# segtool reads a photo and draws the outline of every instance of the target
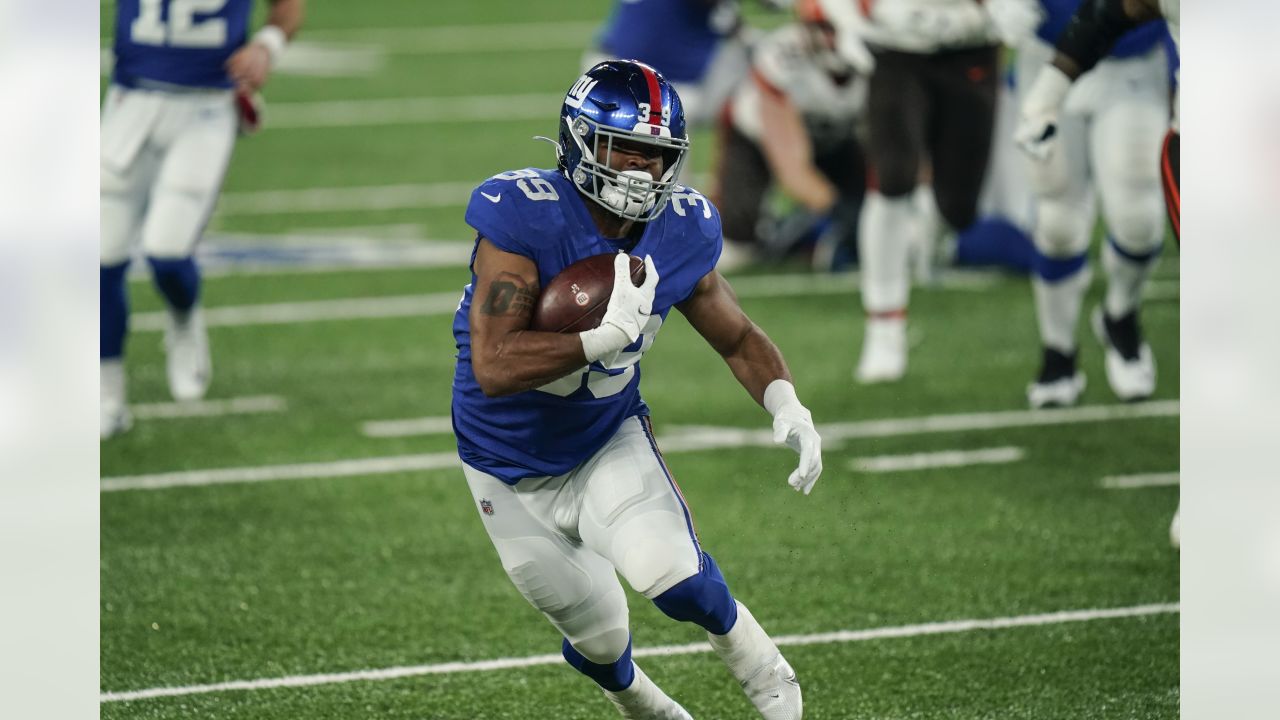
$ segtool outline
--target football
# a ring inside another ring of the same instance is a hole
[[[582,332],[597,327],[605,314],[614,283],[614,254],[606,253],[585,258],[566,267],[543,288],[531,322],[531,330],[564,333]],[[642,258],[630,256],[631,281],[638,286],[646,277]]]

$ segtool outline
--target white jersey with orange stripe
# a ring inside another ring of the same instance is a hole
[[[861,14],[869,20],[863,34],[865,41],[874,47],[910,52],[930,53],[948,49],[974,47],[997,44],[999,40],[994,24],[979,0],[857,0]]]
[[[789,24],[775,30],[760,40],[753,49],[753,60],[750,78],[740,84],[731,100],[730,110],[732,124],[744,135],[758,143],[764,131],[760,107],[762,94],[769,93],[783,96],[795,107],[811,130],[827,127],[837,128],[849,133],[864,110],[866,99],[866,79],[851,73],[838,78],[820,64],[808,44],[805,28],[799,24]]]

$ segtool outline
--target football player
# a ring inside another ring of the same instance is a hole
[[[774,184],[801,207],[805,222],[799,232],[817,236],[814,264],[818,269],[830,269],[841,262],[841,247],[856,242],[856,226],[865,187],[865,161],[856,130],[865,107],[866,73],[871,67],[857,68],[837,50],[835,29],[818,0],[799,0],[795,6],[796,21],[767,34],[754,45],[751,71],[735,91],[722,117],[720,157],[717,164],[715,202],[722,214],[726,244],[720,270],[740,264],[762,249],[758,230],[765,193]]]
[[[114,45],[115,65],[102,111],[100,174],[101,212],[100,296],[101,438],[126,431],[132,424],[127,402],[124,355],[128,311],[126,273],[134,250],[140,246],[170,315],[165,335],[168,385],[175,400],[192,400],[204,397],[212,375],[206,331],[199,304],[200,274],[194,259],[195,246],[214,206],[240,125],[250,128],[258,122],[254,94],[264,85],[271,68],[302,23],[305,0],[272,0],[266,24],[250,38],[248,29],[252,0],[120,0],[117,5]]]
[[[598,33],[596,47],[584,54],[583,67],[589,68],[606,59],[621,58],[637,59],[657,69],[676,87],[684,102],[686,122],[693,126],[701,126],[713,120],[735,85],[746,72],[749,64],[747,43],[743,36],[743,25],[737,0],[624,0],[615,3],[605,24]],[[790,0],[765,0],[764,4],[773,6]]]
[[[910,287],[909,250],[920,243],[920,214],[913,199],[922,168],[931,168],[934,200],[944,221],[958,232],[973,224],[990,150],[998,76],[998,34],[987,9],[979,0],[879,0],[856,3],[860,16],[850,2],[826,2],[842,9],[834,18],[843,35],[859,33],[874,52],[875,66],[868,93],[869,159],[873,184],[864,204],[858,236],[864,310],[867,317],[860,360],[853,375],[864,384],[902,379],[907,369],[906,317]]]
[[[1056,147],[1029,160],[1029,177],[1039,199],[1033,236],[1039,254],[1032,279],[1042,347],[1042,364],[1038,376],[1026,389],[1031,408],[1075,405],[1085,386],[1085,377],[1077,366],[1076,326],[1091,276],[1086,257],[1095,224],[1095,195],[1108,231],[1101,257],[1108,281],[1105,299],[1093,314],[1092,324],[1105,349],[1106,376],[1115,395],[1125,401],[1148,398],[1155,389],[1156,371],[1150,348],[1142,339],[1139,323],[1140,300],[1145,283],[1158,258],[1165,230],[1165,214],[1158,163],[1154,162],[1169,122],[1169,58],[1165,50],[1167,33],[1164,22],[1149,22],[1129,30],[1063,98],[1054,132]],[[1039,76],[1053,72],[1048,64],[1081,0],[1041,0],[1046,20],[1019,41],[1019,80],[1029,89],[1024,103],[1034,103],[1045,87]]]
[[[680,97],[662,75],[638,61],[606,61],[586,71],[569,89],[560,113],[556,169],[522,169],[495,175],[474,190],[465,218],[477,232],[471,275],[453,324],[458,352],[453,388],[452,416],[464,473],[481,519],[513,584],[563,634],[562,652],[569,664],[596,682],[625,718],[689,718],[633,662],[626,601],[617,573],[668,616],[705,628],[711,644],[764,718],[800,718],[802,697],[795,673],[748,609],[735,599],[711,555],[705,552],[684,499],[658,449],[640,388],[640,360],[675,307],[727,362],[738,381],[773,417],[774,440],[800,453],[789,485],[808,494],[822,471],[820,441],[809,412],[799,401],[780,351],[742,311],[731,289],[715,269],[722,242],[719,212],[703,195],[677,182],[689,144]],[[600,326],[584,332],[562,334],[529,330],[540,288],[576,260],[616,252],[614,288]],[[645,279],[638,288],[630,280],[628,253],[644,257]]]

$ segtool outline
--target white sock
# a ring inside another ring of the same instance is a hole
[[[624,718],[656,718],[676,720],[683,720],[689,717],[682,707],[663,692],[638,666],[633,664],[634,679],[631,685],[625,689],[617,692],[605,690],[604,694],[615,706]]]
[[[1042,344],[1065,354],[1072,354],[1076,348],[1076,331],[1084,296],[1090,284],[1092,272],[1087,264],[1076,273],[1052,282],[1034,276],[1032,283]]]
[[[100,396],[103,404],[110,404],[114,407],[124,406],[126,399],[126,378],[123,358],[112,358],[100,360]]]
[[[1111,242],[1106,242],[1102,249],[1102,262],[1107,275],[1107,287],[1104,303],[1106,314],[1113,319],[1118,319],[1139,308],[1144,287],[1156,263],[1158,256],[1145,261],[1136,262],[1122,255],[1112,246]]]
[[[743,604],[737,601],[737,620],[729,632],[723,635],[708,633],[708,639],[713,648],[735,677],[741,681],[748,677],[763,664],[778,654],[777,647]]]
[[[911,195],[893,198],[887,198],[873,190],[867,195],[860,220],[859,243],[863,307],[868,314],[875,314],[903,310],[908,304],[910,285],[908,266],[909,251],[919,226],[919,215]]]

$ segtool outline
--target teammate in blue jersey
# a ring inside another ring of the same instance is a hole
[[[652,68],[635,61],[608,61],[590,69],[569,89],[561,111],[556,170],[526,169],[495,175],[475,189],[465,217],[477,232],[471,278],[453,324],[458,351],[453,390],[453,422],[466,477],[481,519],[513,584],[563,635],[565,660],[597,683],[626,718],[689,718],[632,661],[627,604],[617,573],[668,616],[704,627],[711,643],[764,718],[800,718],[801,696],[795,673],[745,606],[735,600],[711,555],[703,551],[687,506],[659,453],[639,387],[641,360],[674,306],[723,357],[738,380],[773,416],[774,439],[799,452],[800,460],[788,483],[807,494],[822,471],[820,439],[778,349],[743,312],[727,283],[714,269],[722,244],[719,214],[703,195],[677,183],[688,142],[681,100],[668,82]],[[601,253],[617,253],[614,289],[600,327],[573,335],[529,330],[539,289],[572,262]],[[644,257],[646,276],[639,288],[630,280],[628,254]]]
[[[252,0],[119,0],[116,13],[113,74],[102,111],[100,174],[101,214],[100,292],[101,438],[127,431],[132,423],[127,404],[124,355],[128,311],[126,269],[139,245],[169,312],[165,338],[168,386],[175,400],[194,400],[203,397],[212,376],[206,329],[199,306],[200,275],[194,259],[195,247],[216,201],[238,129],[257,125],[255,94],[265,83],[271,68],[303,21],[304,0],[272,0],[266,25],[250,38],[248,28]]]
[[[1155,391],[1156,369],[1151,349],[1141,335],[1139,317],[1143,289],[1157,260],[1165,232],[1164,199],[1156,157],[1168,125],[1170,89],[1166,26],[1161,21],[1135,25],[1114,45],[1094,58],[1097,65],[1074,86],[1048,64],[1078,9],[1096,0],[1039,0],[1044,20],[1018,43],[1018,83],[1023,90],[1019,125],[1014,138],[1035,155],[1027,161],[1029,180],[1037,199],[1033,237],[1038,254],[1031,276],[1041,342],[1041,369],[1026,391],[1031,408],[1077,404],[1087,381],[1079,367],[1076,329],[1091,278],[1088,251],[1099,209],[1108,233],[1100,254],[1107,281],[1105,297],[1091,315],[1091,325],[1103,348],[1105,374],[1112,391],[1121,401],[1143,400]],[[1029,141],[1037,129],[1028,120],[1043,103],[1047,88],[1064,110],[1054,131],[1055,146],[1052,152],[1041,152]]]

